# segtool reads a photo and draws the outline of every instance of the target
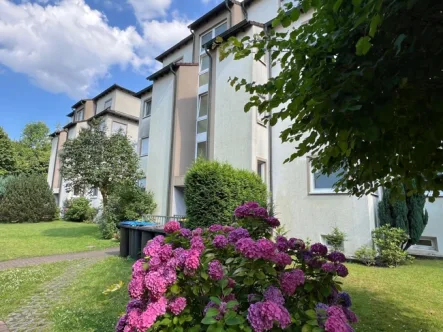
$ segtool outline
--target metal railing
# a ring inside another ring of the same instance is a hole
[[[149,215],[144,215],[144,220],[150,222],[156,223],[159,226],[163,226],[169,221],[174,220],[172,221],[177,221],[181,223],[186,219],[186,216],[181,215],[169,216]]]

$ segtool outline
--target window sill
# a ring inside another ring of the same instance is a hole
[[[147,154],[143,154],[145,155],[140,155],[140,157],[147,157],[149,155]]]
[[[326,195],[331,196],[329,195],[341,196],[348,195],[348,194],[343,192],[325,191],[309,191],[308,194],[311,195],[315,196],[320,195]]]
[[[143,116],[142,119],[149,118],[152,116],[150,115],[146,115],[148,116]]]

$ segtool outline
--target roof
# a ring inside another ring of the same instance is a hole
[[[81,121],[77,121],[71,122],[66,125],[62,128],[67,129],[68,129],[74,126],[79,123],[85,122],[88,120],[83,120]]]
[[[70,108],[74,109],[77,108],[82,105],[86,103],[86,101],[92,100],[90,99],[82,99],[79,101]]]
[[[231,0],[227,3],[224,1],[218,5],[208,12],[199,18],[189,25],[187,26],[192,30],[194,30],[214,16],[215,16],[227,9],[227,5],[231,7],[234,4]]]
[[[156,79],[161,77],[161,76],[165,75],[181,66],[197,66],[200,64],[196,63],[189,63],[180,62],[176,63],[173,63],[164,67],[158,71],[150,75],[147,79],[152,81]]]
[[[114,84],[108,88],[93,98],[91,99],[95,101],[100,98],[113,91],[118,89],[119,90],[129,94],[133,96],[136,96],[136,93],[133,91],[120,86],[121,85]]]
[[[87,120],[88,121],[98,118],[105,115],[111,115],[124,119],[138,123],[139,121],[139,117],[134,116],[124,113],[109,109],[105,110],[104,110],[96,114],[92,117]]]
[[[137,92],[135,96],[139,98],[141,98],[142,95],[148,92],[152,91],[153,86],[151,83],[151,85],[143,89],[138,92]]]
[[[162,62],[167,56],[171,54],[178,49],[185,45],[192,40],[193,40],[193,36],[192,34],[188,36],[162,53],[155,58],[158,61]]]
[[[243,20],[218,36],[209,41],[203,45],[202,46],[203,48],[210,49],[215,43],[217,46],[216,40],[217,38],[221,38],[224,40],[228,39],[229,37],[233,36],[242,31],[243,31],[251,26],[255,26],[264,27],[264,25],[260,23],[253,21]]]

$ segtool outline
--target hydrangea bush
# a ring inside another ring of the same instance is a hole
[[[206,229],[199,228],[192,230],[181,228],[178,222],[171,221],[165,225],[166,237],[158,236],[148,242],[144,250],[145,258],[139,260],[133,265],[132,278],[128,288],[131,300],[128,304],[126,314],[121,317],[116,327],[116,332],[165,331],[250,331],[260,332],[272,330],[345,332],[353,331],[351,324],[357,322],[357,316],[350,310],[351,300],[347,293],[342,292],[337,276],[346,277],[349,272],[344,264],[346,257],[340,252],[329,252],[324,245],[317,243],[308,246],[300,239],[278,236],[275,241],[270,240],[272,229],[279,225],[279,220],[268,216],[267,210],[254,203],[247,203],[234,210],[239,223],[234,226],[213,225]]]

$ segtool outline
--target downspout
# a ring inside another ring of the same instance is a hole
[[[173,68],[173,64],[170,64],[170,70],[174,76],[173,99],[172,117],[171,126],[171,133],[170,152],[169,161],[170,159],[169,168],[168,184],[167,197],[167,207],[166,214],[172,214],[171,207],[172,182],[173,168],[173,159],[174,137],[175,123],[176,105],[177,83],[177,74]]]
[[[54,162],[53,171],[53,175],[51,181],[51,190],[53,191],[54,188],[53,184],[55,175],[57,160],[58,156],[58,152],[59,138],[60,133],[58,133],[57,138],[56,149]]]
[[[212,94],[212,84],[213,58],[209,51],[207,47],[205,47],[205,53],[206,53],[210,60],[209,72],[208,87],[208,113],[207,117],[208,119],[207,138],[206,153],[208,160],[210,160],[209,151],[210,151],[209,146],[210,148],[211,138],[211,124],[212,118],[211,114]]]
[[[196,38],[195,31],[191,29],[190,28],[191,33],[193,36],[193,40],[192,55],[192,62],[196,62],[194,56],[195,58],[195,52]]]
[[[269,115],[268,132],[268,141],[269,149],[268,147],[269,157],[268,155],[269,163],[269,185],[271,205],[272,206],[274,205],[273,178],[273,146],[272,131],[272,127],[270,123],[270,119],[272,118],[272,110],[271,110]],[[271,50],[268,50],[267,55],[267,67],[268,81],[272,76],[272,54]],[[264,29],[265,34],[268,35],[268,26],[265,26]],[[268,93],[268,100],[271,96],[270,93],[269,95]]]
[[[232,12],[229,6],[229,4],[230,0],[225,0],[225,5],[229,13],[229,26],[228,28],[232,27]]]

